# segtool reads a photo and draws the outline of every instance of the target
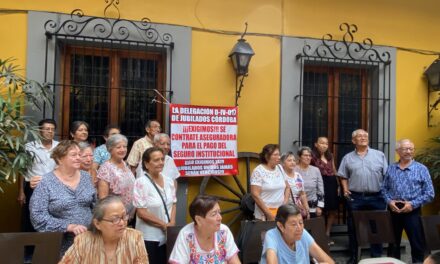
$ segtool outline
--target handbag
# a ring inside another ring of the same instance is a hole
[[[294,197],[291,189],[290,188],[290,193],[292,200],[293,204],[297,206],[300,211],[300,212],[303,217],[303,218],[307,217],[307,210],[305,210],[299,197]],[[280,167],[279,169],[285,177],[288,177],[285,173]],[[279,164],[277,167],[280,166]]]
[[[168,210],[166,204],[166,203],[159,189],[153,180],[148,174],[149,173],[145,172],[145,176],[149,179],[155,188],[157,192],[161,198],[162,201],[164,206],[165,212],[169,223],[170,222],[171,222]]]

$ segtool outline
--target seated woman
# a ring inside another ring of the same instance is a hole
[[[310,260],[309,256],[311,256],[319,262],[317,263],[335,263],[317,244],[309,233],[304,228],[304,224],[299,209],[294,205],[289,204],[287,205],[283,205],[278,209],[276,217],[276,223],[277,227],[267,231],[265,236],[261,260],[260,264],[287,263],[309,264]]]
[[[61,253],[63,254],[72,243],[74,235],[85,232],[92,219],[92,208],[96,198],[96,192],[89,174],[80,170],[81,162],[80,150],[77,142],[70,140],[65,140],[60,142],[51,154],[57,165],[55,170],[45,175],[34,191],[30,201],[30,205],[31,221],[35,229],[40,232],[65,232]]]
[[[141,232],[127,227],[127,221],[129,217],[126,212],[124,205],[119,197],[115,196],[109,196],[99,201],[96,205],[93,212],[93,220],[90,227],[90,231],[81,234],[76,237],[74,243],[68,250],[59,264],[91,263],[128,263],[143,264],[148,263],[148,258],[144,245]]]
[[[237,253],[238,249],[234,241],[233,235],[226,225],[221,224],[222,216],[217,198],[211,196],[199,195],[191,202],[189,209],[189,213],[194,222],[185,226],[180,232],[176,240],[175,245],[170,256],[169,263],[178,263],[182,264],[193,263],[224,263],[233,264],[240,263]]]

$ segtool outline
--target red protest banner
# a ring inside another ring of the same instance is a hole
[[[171,143],[172,155],[177,166],[182,176],[189,176],[226,175],[234,175],[238,174],[237,152],[237,119],[238,111],[237,107],[220,107],[170,104],[171,134]]]

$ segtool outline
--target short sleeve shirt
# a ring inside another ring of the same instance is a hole
[[[51,148],[48,151],[42,144],[40,140],[30,142],[25,145],[25,149],[30,152],[35,156],[33,161],[32,166],[24,176],[25,180],[28,181],[34,176],[42,176],[54,170],[56,164],[54,160],[50,157],[53,149],[58,145],[57,141],[53,140]]]
[[[227,226],[221,223],[220,230],[215,233],[214,239],[214,248],[208,252],[201,249],[198,243],[193,222],[187,225],[180,231],[169,259],[169,263],[176,264],[200,264],[211,263],[220,264],[225,263],[238,253],[238,249],[234,241],[233,235]]]
[[[284,200],[284,193],[286,186],[284,175],[281,170],[277,166],[274,171],[268,170],[261,164],[256,167],[252,173],[250,180],[251,185],[260,186],[261,188],[261,198],[267,207],[273,208],[277,208],[283,204]],[[260,219],[265,219],[264,214],[258,206],[256,206],[254,213],[255,218]]]
[[[292,195],[296,198],[299,197],[300,193],[304,191],[304,181],[302,177],[298,172],[294,171],[294,177],[289,177],[286,173],[285,178],[285,179],[288,183],[290,187]]]
[[[147,137],[144,137],[140,139],[136,141],[135,141],[129,154],[126,161],[131,166],[136,166],[141,162],[143,153],[144,153],[146,149],[153,147],[153,144],[149,138],[147,140]]]
[[[151,213],[164,222],[168,223],[168,220],[162,200],[150,179],[148,179],[145,175],[136,179],[134,188],[133,205],[137,208],[146,208]],[[166,242],[166,238],[164,232],[159,228],[149,224],[137,217],[136,224],[136,229],[142,232],[145,241],[157,241],[161,245]],[[173,203],[176,203],[176,193],[173,180],[164,176],[164,188],[156,184],[165,202],[169,214],[171,218]]]
[[[309,248],[314,242],[314,240],[310,234],[304,229],[300,240],[295,242],[295,246],[296,250],[294,251],[285,243],[280,232],[276,227],[266,232],[263,247],[262,256],[260,262],[262,264],[266,264],[266,253],[268,249],[274,250],[277,256],[278,263],[287,263],[308,264],[310,263],[309,252]]]
[[[99,167],[97,178],[108,183],[111,194],[119,195],[123,201],[128,213],[133,216],[134,212],[134,208],[132,204],[133,196],[133,191],[134,183],[135,179],[133,174],[126,164],[124,162],[125,168],[121,169],[112,163],[107,161]]]
[[[339,167],[338,174],[342,177],[348,179],[349,190],[357,192],[380,192],[384,176],[387,170],[387,161],[385,155],[380,151],[374,149],[368,148],[368,151],[366,155],[362,157],[357,154],[356,151],[352,151],[344,156]]]
[[[111,156],[109,152],[108,152],[105,144],[103,144],[95,148],[93,155],[94,157],[94,162],[100,165],[102,165],[105,161],[109,160]]]

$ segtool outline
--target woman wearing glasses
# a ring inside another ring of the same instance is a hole
[[[127,227],[128,216],[124,205],[119,197],[115,196],[107,196],[96,204],[93,214],[93,218],[90,230],[76,237],[74,243],[66,253],[60,263],[62,264],[85,263],[133,263],[140,264],[148,263],[148,258],[144,245],[141,232]]]
[[[318,217],[322,215],[322,210],[324,206],[324,187],[322,177],[320,171],[317,167],[311,165],[312,153],[311,148],[304,146],[299,149],[297,153],[299,157],[299,164],[295,167],[295,171],[299,173],[302,177],[304,181],[304,189],[306,194],[309,207],[310,217]]]
[[[276,223],[276,227],[266,232],[263,247],[262,255],[260,263],[262,264],[287,263],[310,263],[310,256],[311,256],[320,263],[327,263],[332,264],[334,262],[319,246],[314,240],[312,236],[305,230],[303,220],[299,209],[293,205],[289,204],[280,206],[275,219]]]

